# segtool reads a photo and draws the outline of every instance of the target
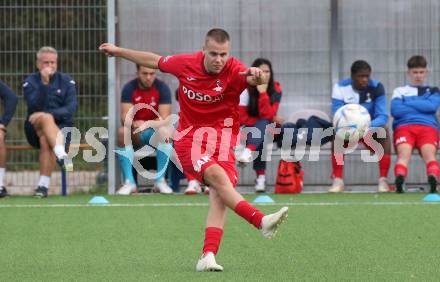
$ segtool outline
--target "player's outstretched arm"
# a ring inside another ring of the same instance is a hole
[[[158,69],[158,63],[161,56],[154,53],[148,52],[139,51],[125,48],[122,48],[110,43],[104,43],[99,46],[99,50],[109,57],[115,56],[116,57],[120,57],[133,62],[142,66],[148,67],[149,68]]]

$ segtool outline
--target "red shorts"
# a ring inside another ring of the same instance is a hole
[[[234,187],[237,185],[238,179],[238,175],[235,163],[235,156],[233,150],[232,142],[223,146],[218,142],[214,141],[210,143],[205,140],[201,142],[192,138],[183,137],[181,140],[175,141],[174,146],[176,153],[185,174],[189,174],[202,183],[204,183],[203,176],[205,170],[212,165],[217,164],[221,166],[225,171]],[[234,136],[234,141],[237,139]]]
[[[394,132],[394,144],[397,148],[398,145],[403,143],[411,145],[414,148],[420,149],[423,145],[427,144],[431,144],[438,148],[438,140],[439,142],[438,130],[434,127],[422,125],[404,125],[398,127]]]

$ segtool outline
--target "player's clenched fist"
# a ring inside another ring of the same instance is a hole
[[[119,49],[119,47],[118,47],[113,44],[109,43],[104,43],[100,45],[98,49],[106,55],[110,57],[115,56],[116,56]]]

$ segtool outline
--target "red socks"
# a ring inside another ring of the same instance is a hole
[[[256,170],[256,174],[257,176],[264,175],[265,175],[265,170],[263,169],[258,169],[260,170]]]
[[[342,160],[343,160],[344,156],[343,154],[335,154],[337,153],[333,154],[331,158],[332,162],[332,169],[333,171],[332,176],[335,178],[343,178],[343,173],[344,165],[338,165],[337,160],[337,159]],[[379,160],[379,165],[380,177],[387,177],[391,162],[391,156],[389,155],[384,155],[380,161]]]
[[[434,161],[430,161],[430,162],[426,164],[426,169],[428,177],[430,175],[436,176],[435,177],[438,179],[440,175],[440,168],[438,163],[435,159]]]
[[[438,162],[435,160],[426,164],[426,166],[427,176],[432,175],[439,179],[440,176],[440,168]],[[395,176],[400,175],[404,176],[405,178],[407,175],[407,167],[401,164],[396,164],[394,170],[394,172]]]
[[[219,248],[220,243],[223,233],[223,229],[215,227],[207,227],[205,230],[205,237],[203,249],[203,254],[210,252],[214,253],[214,255],[216,255]]]
[[[343,173],[344,165],[338,165],[337,161],[337,157],[340,161],[342,160],[343,162],[344,156],[345,155],[341,154],[334,153],[331,158],[332,162],[332,171],[333,169],[332,177],[337,178],[343,178]]]
[[[437,180],[440,176],[440,168],[438,163],[435,159],[434,161],[430,161],[430,162],[426,164],[426,169],[428,177],[430,175],[436,176]],[[400,175],[404,176],[405,178],[407,175],[407,167],[401,164],[396,164],[394,170],[394,172],[395,176]]]
[[[387,177],[391,162],[391,156],[389,155],[383,155],[383,156],[379,162],[379,169],[380,177]]]
[[[251,205],[246,201],[245,202],[244,200],[239,202],[236,206],[234,210],[237,214],[252,224],[257,228],[261,228],[261,221],[264,216],[266,216],[257,209]]]
[[[396,164],[394,168],[394,174],[397,178],[398,175],[401,175],[405,177],[407,176],[407,167],[401,164]]]
[[[234,209],[236,213],[258,228],[260,228],[262,219],[265,215],[246,201],[243,200],[238,203]],[[205,237],[203,249],[204,254],[211,252],[216,255],[219,248],[220,243],[223,233],[223,229],[215,227],[207,227],[205,230]]]

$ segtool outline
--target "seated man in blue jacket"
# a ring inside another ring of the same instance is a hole
[[[26,137],[30,145],[40,149],[40,177],[35,192],[35,196],[40,197],[47,197],[51,173],[56,160],[67,172],[73,170],[73,166],[70,159],[67,156],[65,145],[65,139],[60,130],[65,127],[71,127],[73,124],[73,115],[77,108],[77,104],[75,82],[67,75],[57,71],[57,52],[53,47],[44,46],[37,53],[37,64],[38,71],[28,76],[25,80],[23,86],[24,97],[28,107],[27,116],[25,123],[25,129]]]
[[[12,117],[15,111],[18,100],[16,95],[5,83],[0,80],[0,98],[2,99],[4,106],[4,112],[0,119],[0,198],[4,197],[8,195],[6,188],[4,185],[5,170],[6,160],[6,145],[5,141],[6,135],[6,128]]]
[[[417,148],[426,165],[426,171],[430,188],[430,193],[435,193],[437,189],[437,184],[440,174],[440,170],[439,165],[436,159],[436,154],[438,147],[439,135],[438,137],[439,124],[436,117],[436,113],[440,105],[440,93],[438,88],[427,86],[425,82],[428,72],[426,59],[423,56],[417,55],[410,58],[407,63],[409,84],[405,86],[399,87],[394,90],[391,102],[391,114],[394,118],[393,124],[394,134],[394,143],[397,153],[397,161],[394,169],[396,189],[397,194],[404,192],[404,182],[407,175],[407,169],[413,149]]]
[[[371,129],[382,128],[386,133],[386,138],[379,138],[377,133],[373,133],[372,138],[383,147],[384,154],[379,161],[379,177],[377,189],[378,192],[389,192],[389,187],[387,181],[387,176],[390,166],[391,159],[390,155],[391,151],[391,140],[387,128],[388,114],[386,98],[384,86],[377,80],[370,79],[372,69],[368,62],[361,60],[356,60],[351,67],[351,77],[335,84],[333,88],[332,97],[332,110],[333,114],[341,107],[347,104],[359,104],[367,109],[371,117]],[[335,151],[334,141],[332,147],[332,170],[333,183],[329,191],[335,193],[344,191],[343,172],[343,154]],[[371,150],[374,148],[368,148]]]

